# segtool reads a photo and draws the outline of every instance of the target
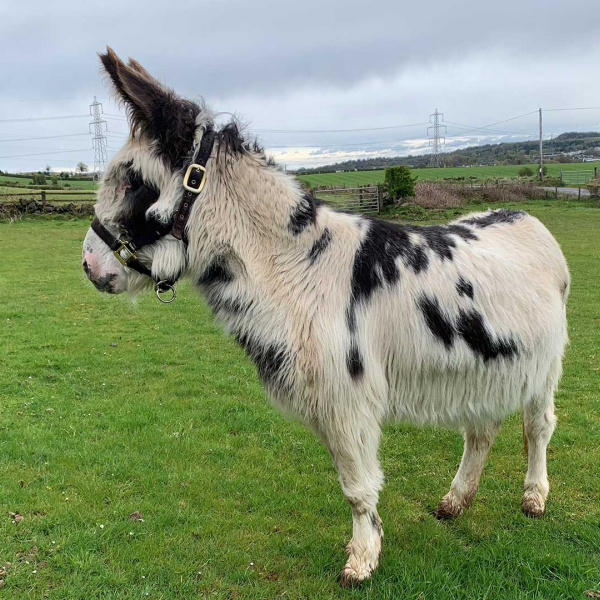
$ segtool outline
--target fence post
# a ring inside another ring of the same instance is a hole
[[[598,176],[597,169],[598,169],[595,165],[594,170],[594,178],[595,180]]]
[[[378,185],[377,188],[377,194],[378,208],[378,212],[381,212],[383,208],[383,199],[382,186]]]
[[[41,198],[42,206],[45,206],[46,200],[46,192],[47,191],[43,190],[41,192]]]
[[[582,198],[581,197],[581,187],[579,187],[578,190],[578,199]]]
[[[557,189],[558,190],[557,186],[555,186],[555,199],[559,198],[558,197],[558,193]]]

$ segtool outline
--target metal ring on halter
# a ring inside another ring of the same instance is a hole
[[[163,303],[170,303],[174,301],[176,297],[176,292],[173,286],[165,281],[161,281],[156,284],[155,289],[156,295],[159,300]],[[160,295],[168,291],[172,294],[170,298],[164,298]]]

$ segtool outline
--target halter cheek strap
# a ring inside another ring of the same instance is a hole
[[[138,260],[137,251],[144,246],[155,242],[170,233],[175,239],[182,240],[183,236],[192,208],[206,181],[206,165],[211,155],[216,135],[215,131],[210,127],[204,131],[199,148],[194,149],[191,160],[186,169],[183,180],[184,194],[171,230],[156,230],[152,232],[134,235],[129,239],[115,237],[100,221],[96,216],[93,220],[91,226],[92,230],[107,244],[121,264],[151,278],[155,281],[155,289],[158,299],[164,303],[171,303],[176,297],[174,286],[175,281],[157,280],[152,274],[151,270]],[[164,298],[160,295],[166,292],[170,292],[172,296]]]
[[[206,181],[206,165],[211,154],[216,134],[212,128],[205,130],[198,151],[193,162],[189,164],[186,170],[183,181],[184,192],[171,233],[175,238],[181,240],[193,206],[198,196],[202,190]]]

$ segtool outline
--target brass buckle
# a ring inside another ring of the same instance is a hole
[[[191,164],[186,171],[183,180],[183,185],[184,189],[193,193],[198,194],[202,191],[206,181],[206,168],[198,164]],[[194,183],[194,187],[188,185],[190,178],[194,169],[198,170],[202,172],[202,177],[199,183],[196,186],[196,180],[192,178],[191,182]]]
[[[137,257],[134,246],[130,242],[122,240],[117,240],[121,244],[119,248],[114,251],[114,254],[119,261],[123,266],[128,266],[128,264],[131,260],[135,260]],[[125,250],[127,254],[125,257],[121,256],[121,251]]]

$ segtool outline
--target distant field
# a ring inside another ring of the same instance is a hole
[[[63,179],[58,181],[61,186],[63,186],[68,183],[70,187],[76,187],[88,190],[92,190],[96,188],[95,182],[91,180],[76,181],[69,179]],[[8,181],[12,183],[17,183],[22,186],[33,185],[32,177],[24,176],[14,176],[0,175],[0,182]],[[4,187],[0,186],[0,194],[4,192]],[[46,177],[49,184],[51,183],[50,179],[52,175]]]
[[[61,189],[56,192],[52,190],[46,190],[46,201],[69,201],[77,199],[93,200],[95,197],[95,190],[91,189],[75,190]],[[0,186],[0,202],[18,201],[19,198],[29,198],[37,200],[41,200],[41,190],[28,189],[26,188]]]
[[[430,168],[412,169],[413,174],[421,180],[430,180],[461,177],[475,177],[479,179],[517,177],[519,169],[524,165],[509,165],[505,166],[464,167],[452,168]],[[383,170],[363,171],[302,175],[297,176],[299,180],[305,182],[312,187],[321,186],[353,186],[377,184],[383,182],[384,174]],[[548,176],[559,177],[561,169],[565,171],[592,170],[600,166],[600,162],[592,163],[548,164]],[[532,169],[535,173],[536,165],[531,165]]]

